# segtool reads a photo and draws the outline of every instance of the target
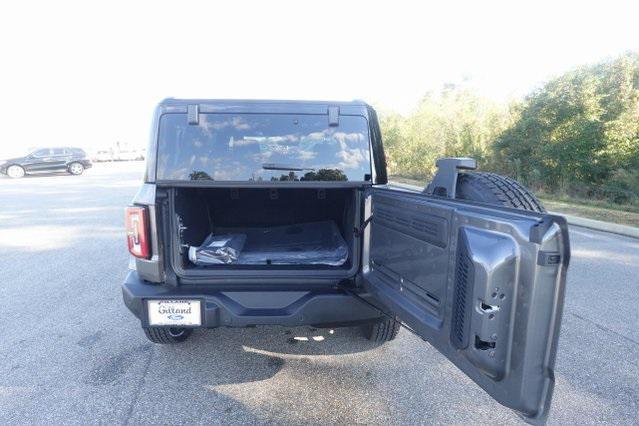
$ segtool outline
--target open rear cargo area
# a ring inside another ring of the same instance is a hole
[[[349,271],[355,263],[358,255],[354,228],[360,213],[358,190],[351,188],[174,188],[173,197],[175,228],[179,242],[178,251],[179,267],[184,271],[209,272],[246,269],[273,270],[300,269]]]

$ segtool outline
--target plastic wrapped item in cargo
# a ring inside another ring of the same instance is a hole
[[[218,235],[210,234],[199,247],[191,246],[188,253],[189,260],[196,265],[209,265],[228,264],[235,263],[239,257],[246,240],[246,235],[242,234],[230,234]]]
[[[336,224],[332,221],[317,222],[262,228],[221,228],[216,231],[220,233],[241,233],[246,235],[246,242],[235,264],[246,265],[315,265],[340,266],[346,262],[349,256],[349,249]]]

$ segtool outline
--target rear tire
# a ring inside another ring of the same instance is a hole
[[[152,342],[158,344],[173,344],[185,341],[192,333],[193,329],[185,328],[164,328],[150,327],[148,328],[144,328],[145,336]]]
[[[68,165],[68,172],[73,175],[81,175],[84,171],[84,167],[81,163],[75,162]]]
[[[459,173],[457,181],[456,198],[480,202],[542,213],[546,211],[543,205],[533,194],[533,193],[513,179],[492,173],[468,172],[470,173]]]
[[[394,340],[397,336],[401,327],[400,322],[393,319],[385,319],[380,322],[364,325],[363,328],[364,336],[370,341],[382,343]]]
[[[18,165],[12,165],[7,168],[7,175],[12,178],[20,178],[24,177],[25,173],[25,172],[24,168]]]

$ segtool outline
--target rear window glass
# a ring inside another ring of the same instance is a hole
[[[188,125],[186,114],[166,114],[161,117],[158,150],[157,180],[273,181],[316,181],[320,180],[337,181],[369,181],[371,171],[367,120],[360,116],[340,116],[338,126],[328,126],[328,115],[240,114],[199,114],[199,125]]]
[[[77,148],[67,148],[64,150],[68,153],[76,155],[85,156],[86,156],[86,153],[84,151],[84,150]]]
[[[51,150],[49,149],[41,149],[36,151],[31,155],[38,157],[43,157],[51,155]]]

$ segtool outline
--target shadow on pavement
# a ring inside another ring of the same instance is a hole
[[[143,344],[121,356],[116,356],[116,363],[109,360],[96,371],[89,374],[88,378],[109,378],[121,371],[124,378],[126,368],[117,367],[117,363],[126,364],[128,358],[142,357],[148,360],[142,389],[132,417],[134,421],[159,420],[175,411],[187,416],[181,419],[195,422],[219,420],[221,415],[225,422],[346,423],[372,420],[373,413],[378,416],[379,407],[384,405],[384,395],[375,387],[374,366],[365,360],[384,358],[379,352],[366,352],[378,349],[384,351],[379,344],[367,341],[356,328],[318,329],[303,327],[290,329],[272,326],[244,329],[231,329],[197,330],[190,339],[182,344],[168,346]],[[344,401],[350,401],[351,410],[343,410]]]

